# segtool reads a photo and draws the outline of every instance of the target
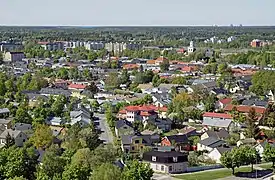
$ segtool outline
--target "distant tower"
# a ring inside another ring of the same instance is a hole
[[[193,53],[195,50],[195,46],[193,41],[190,41],[190,44],[188,48],[188,54],[191,53]]]

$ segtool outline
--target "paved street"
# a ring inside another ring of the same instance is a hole
[[[106,144],[113,143],[113,135],[107,123],[105,116],[105,114],[103,114],[95,113],[94,116],[99,119],[95,120],[95,124],[97,127],[101,132],[100,136],[100,140],[101,140]]]

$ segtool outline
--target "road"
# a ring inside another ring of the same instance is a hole
[[[95,124],[98,130],[99,129],[101,131],[100,138],[104,143],[105,144],[107,144],[112,143],[113,145],[113,135],[107,123],[105,116],[105,114],[102,114],[96,113],[95,112],[94,117],[99,119],[95,120]]]

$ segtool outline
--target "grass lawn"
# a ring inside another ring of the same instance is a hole
[[[260,168],[267,169],[272,169],[272,164],[266,164],[262,165],[259,165]]]
[[[178,179],[189,180],[212,180],[227,177],[232,175],[232,173],[231,169],[225,169],[227,170],[221,169],[223,170],[204,171],[200,172],[195,172],[191,174],[190,174],[175,176],[174,177]],[[242,168],[235,169],[235,173],[240,172],[250,172],[251,170],[251,168],[249,167],[240,167]]]

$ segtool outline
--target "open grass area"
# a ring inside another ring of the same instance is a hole
[[[177,176],[173,176],[177,179],[190,180],[212,180],[227,177],[232,175],[232,173],[231,169],[217,169],[219,170],[208,171],[196,172],[189,174],[181,175]],[[235,173],[240,172],[250,172],[251,170],[251,168],[249,167],[243,167],[235,169]]]
[[[272,164],[266,164],[262,165],[259,165],[260,168],[267,169],[272,169]]]

